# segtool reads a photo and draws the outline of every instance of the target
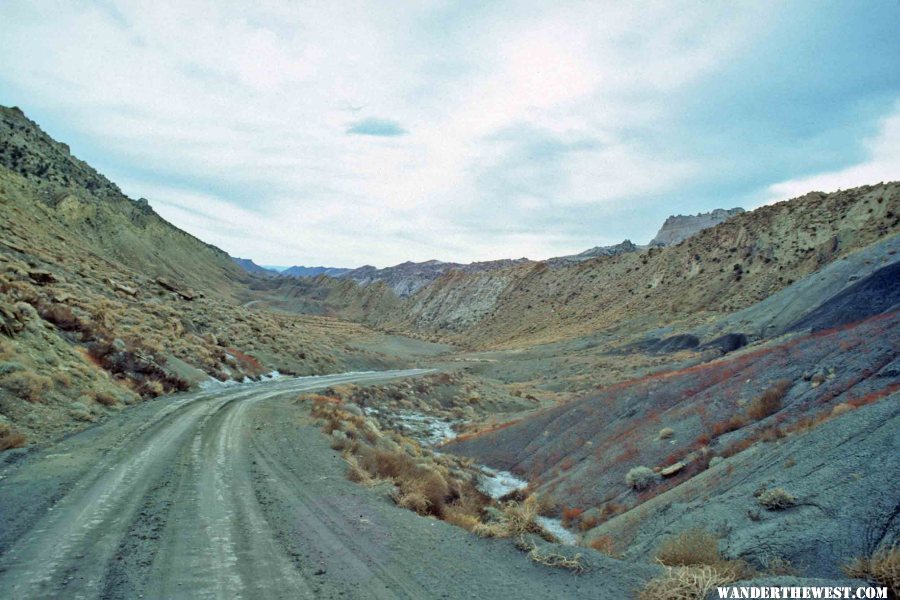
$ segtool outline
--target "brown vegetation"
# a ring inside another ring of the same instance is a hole
[[[718,538],[712,534],[702,529],[694,529],[666,539],[662,543],[658,549],[656,557],[659,562],[668,566],[715,565],[722,561],[718,548]]]
[[[608,535],[603,535],[593,540],[588,544],[590,548],[614,558],[621,558],[621,553],[617,551],[614,539]]]
[[[792,384],[790,380],[785,379],[781,379],[772,384],[764,393],[752,401],[747,408],[747,414],[749,418],[755,421],[761,420],[781,410],[783,399],[789,390]]]
[[[0,423],[0,452],[10,449],[24,447],[27,441],[25,435],[18,431],[14,428],[5,423]]]
[[[888,587],[892,592],[894,598],[900,598],[900,548],[894,546],[882,548],[873,553],[869,558],[857,558],[845,566],[844,570],[847,575],[854,578],[865,579],[875,584]]]
[[[657,560],[668,567],[665,575],[650,581],[639,594],[639,600],[703,600],[715,587],[752,577],[755,573],[754,569],[743,560],[730,560],[723,558],[718,549],[718,537],[702,529],[694,529],[666,539],[661,545],[657,553]]]
[[[668,567],[665,574],[648,582],[638,595],[638,600],[703,600],[716,588],[736,581],[730,573],[720,571],[714,567],[703,565],[697,566],[676,568]]]
[[[466,470],[464,461],[444,455],[436,455],[420,447],[416,442],[397,433],[380,431],[370,419],[348,412],[340,399],[322,395],[311,395],[302,399],[312,403],[311,414],[320,420],[323,431],[332,436],[332,446],[343,451],[348,466],[347,477],[353,481],[369,485],[382,481],[390,481],[394,486],[391,496],[397,505],[423,515],[432,516],[470,530],[475,529],[481,522],[482,511],[493,502],[476,488],[473,473]]]
[[[48,377],[29,371],[18,371],[3,376],[0,380],[0,387],[8,390],[15,395],[30,402],[41,402],[45,394],[52,386],[52,380]]]

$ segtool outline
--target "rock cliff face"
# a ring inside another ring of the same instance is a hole
[[[703,230],[717,225],[732,217],[745,212],[742,208],[727,209],[716,209],[707,213],[700,213],[696,215],[683,215],[669,216],[650,244],[652,246],[670,246],[675,245]]]

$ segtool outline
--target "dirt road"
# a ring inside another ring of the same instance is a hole
[[[367,490],[344,480],[341,460],[293,401],[298,393],[345,382],[367,383],[424,373],[413,370],[303,378],[251,384],[160,399],[127,411],[106,423],[0,466],[0,595],[11,598],[274,598],[602,597],[598,572],[579,577],[533,565],[507,542],[478,539],[457,528],[398,509],[386,499],[385,490]],[[618,572],[602,577],[602,588],[621,591],[636,584],[635,575]]]

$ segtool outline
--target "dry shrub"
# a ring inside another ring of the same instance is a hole
[[[625,478],[625,483],[630,487],[637,491],[642,491],[647,489],[656,483],[661,477],[651,469],[645,466],[637,466],[628,471]]]
[[[894,598],[900,598],[900,549],[895,545],[880,549],[867,558],[858,558],[844,566],[843,570],[849,577],[867,580],[878,585],[886,586],[891,589]]]
[[[790,380],[784,379],[780,379],[774,383],[761,395],[752,401],[747,408],[747,414],[750,419],[757,421],[761,420],[781,410],[782,406],[782,402],[792,384]]]
[[[342,405],[342,401],[338,398],[315,394],[307,397],[302,396],[298,398],[298,402],[308,400],[312,403],[311,413],[313,417],[323,418],[330,415],[334,409],[338,408]]]
[[[583,516],[579,524],[580,530],[584,532],[588,531],[594,528],[600,524],[601,520],[599,514],[592,514],[587,516]]]
[[[727,420],[719,422],[713,425],[712,432],[713,436],[717,437],[729,432],[735,431],[744,427],[747,423],[746,418],[740,415],[736,415]]]
[[[679,535],[666,538],[658,549],[656,557],[660,563],[669,566],[715,565],[721,563],[723,560],[718,549],[718,538],[704,529],[692,529],[683,532]]]
[[[797,502],[797,498],[780,488],[774,488],[763,491],[757,495],[757,502],[767,510],[783,510],[795,506]]]
[[[118,400],[112,395],[106,392],[97,392],[95,396],[96,402],[102,405],[110,407],[118,404]]]
[[[471,531],[477,535],[488,538],[503,538],[508,537],[508,532],[503,523],[495,522],[486,523],[480,522],[475,525]]]
[[[603,504],[600,508],[599,518],[600,522],[604,522],[624,512],[629,508],[626,505],[611,501]]]
[[[432,514],[436,516],[442,516],[445,508],[445,504],[449,499],[449,485],[442,475],[435,471],[422,470],[414,471],[412,477],[398,481],[398,487],[402,497],[415,497],[416,506],[422,506],[418,499],[424,499],[425,503],[424,509],[406,506],[421,514]],[[402,502],[397,503],[404,506]]]
[[[524,536],[520,536],[516,542],[516,546],[521,550],[527,552],[529,559],[536,563],[555,568],[560,568],[569,570],[577,574],[579,574],[585,571],[585,567],[582,562],[582,554],[576,554],[571,557],[558,553],[548,549],[543,550],[539,548],[533,541],[527,540]]]
[[[341,451],[347,449],[351,443],[349,437],[344,432],[339,429],[333,429],[331,432],[330,448]]]
[[[55,385],[66,388],[71,387],[72,383],[72,378],[67,372],[63,371],[55,371],[52,375],[52,380]]]
[[[44,395],[52,386],[52,380],[48,377],[28,371],[18,371],[4,376],[0,380],[0,386],[8,390],[12,393],[30,402],[38,402],[42,400]]]
[[[377,481],[370,476],[369,473],[360,466],[355,456],[345,453],[344,458],[348,465],[347,472],[347,478],[351,481],[368,486],[372,485]]]
[[[607,535],[603,535],[593,540],[588,544],[590,548],[614,558],[620,558],[621,554],[615,549],[615,542],[611,536]]]
[[[658,434],[658,439],[662,440],[671,439],[674,435],[674,429],[666,427],[660,430]]]
[[[536,496],[531,496],[523,502],[511,502],[503,507],[503,511],[506,528],[510,535],[519,535],[527,533],[533,533],[544,534],[543,529],[537,524],[536,519],[539,513],[539,504]]]
[[[666,574],[648,582],[638,595],[638,600],[705,600],[711,591],[718,587],[732,583],[738,579],[732,579],[732,574],[720,571],[716,568],[706,565],[699,565],[689,567],[667,568]]]
[[[412,458],[405,453],[379,448],[374,448],[365,452],[361,457],[360,463],[373,477],[398,480],[409,479],[416,474],[417,466]]]
[[[472,530],[481,537],[504,538],[521,536],[527,533],[534,533],[550,541],[556,540],[537,523],[536,519],[539,514],[539,502],[536,496],[530,496],[523,502],[511,501],[502,506],[502,517],[501,522],[481,523]]]
[[[391,495],[392,498],[398,506],[411,510],[419,514],[424,515],[428,515],[433,505],[423,494],[417,491],[413,490],[404,491],[400,488],[396,488]]]
[[[562,510],[562,520],[564,525],[568,527],[575,521],[576,521],[580,518],[584,511],[582,508],[572,507],[567,507]]]
[[[26,436],[14,428],[4,423],[0,423],[0,452],[14,448],[19,448],[25,446],[27,441]]]
[[[84,329],[85,325],[73,312],[69,306],[58,304],[53,304],[42,308],[39,312],[40,316],[45,320],[53,324],[60,329],[67,332],[80,331]]]

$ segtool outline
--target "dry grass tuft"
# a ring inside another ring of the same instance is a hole
[[[701,529],[692,529],[664,540],[657,552],[657,562],[670,567],[709,567],[715,570],[722,576],[734,581],[751,577],[755,574],[755,570],[743,560],[731,560],[723,558],[718,548],[718,538],[708,531]]]
[[[443,519],[444,521],[468,531],[473,532],[480,525],[482,525],[477,516],[468,513],[464,510],[460,510],[455,508],[448,508],[445,512]]]
[[[698,565],[687,567],[668,567],[665,575],[648,582],[638,595],[638,600],[705,600],[710,592],[717,587],[729,584],[737,581],[731,574],[707,565]]]
[[[48,377],[29,371],[18,371],[6,375],[0,378],[0,386],[6,389],[15,395],[30,402],[39,402],[43,400],[45,394],[52,386],[52,380]]]
[[[900,549],[896,545],[880,549],[867,558],[858,558],[844,566],[843,570],[849,577],[868,580],[873,583],[885,586],[891,589],[894,598],[900,598]]]
[[[371,477],[367,471],[360,466],[355,456],[349,453],[344,455],[344,458],[348,465],[347,472],[347,478],[351,481],[367,486],[373,486],[378,480]]]
[[[398,506],[411,510],[421,515],[425,515],[429,514],[433,505],[425,495],[416,490],[403,490],[400,488],[396,488],[391,495],[392,498]]]
[[[669,537],[664,540],[657,552],[656,558],[662,565],[673,566],[712,565],[721,563],[723,559],[718,549],[718,537],[702,529],[692,529],[675,536]]]

